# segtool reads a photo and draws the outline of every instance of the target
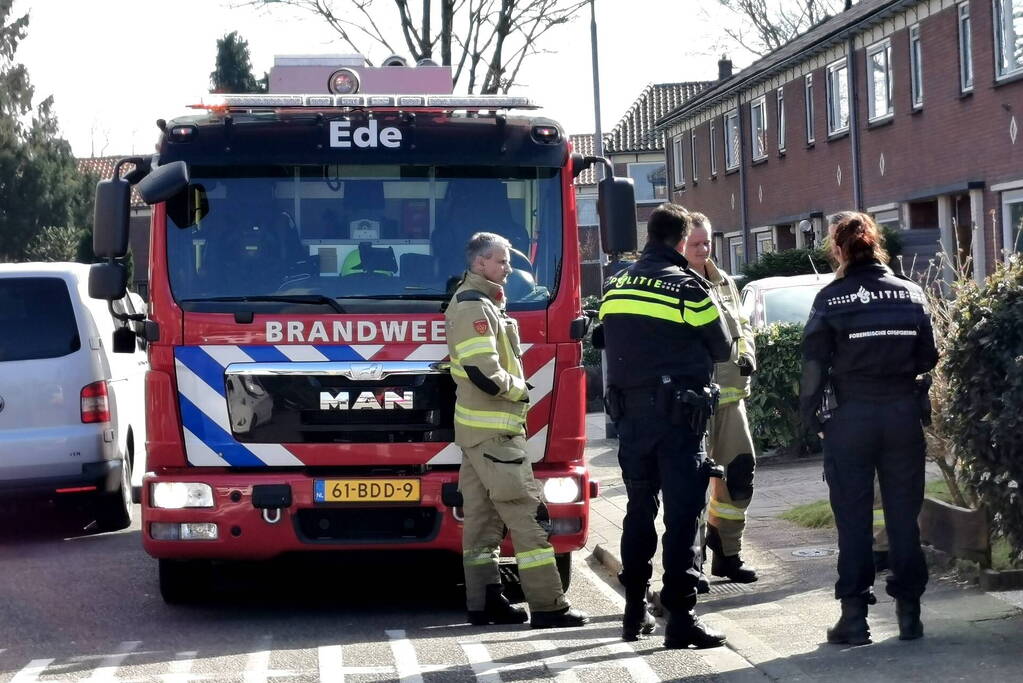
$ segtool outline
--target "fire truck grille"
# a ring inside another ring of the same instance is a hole
[[[299,536],[305,543],[345,543],[354,544],[384,542],[419,542],[431,540],[437,534],[439,518],[438,512],[435,508],[414,507],[359,508],[306,508],[297,511],[295,524]]]

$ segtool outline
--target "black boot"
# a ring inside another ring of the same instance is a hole
[[[723,551],[720,537],[717,528],[708,524],[707,531],[707,545],[713,552],[711,568],[711,575],[726,578],[737,583],[752,583],[759,579],[754,569],[743,566],[743,562],[739,555],[726,556]]]
[[[710,592],[710,587],[709,580],[702,570],[700,576],[697,582],[696,589],[698,594],[706,594]]]
[[[468,611],[468,619],[470,624],[479,626],[493,624],[520,624],[525,622],[528,617],[526,610],[520,607],[513,606],[504,595],[502,584],[492,584],[486,586],[486,595],[484,611]]]
[[[923,635],[923,627],[920,617],[920,600],[896,599],[896,611],[899,628],[899,640],[912,640],[921,638]]]
[[[834,626],[827,630],[827,642],[836,644],[863,645],[871,643],[869,627],[867,621],[867,598],[842,598],[841,603],[841,616]]]
[[[589,620],[588,614],[574,608],[569,607],[561,610],[546,612],[542,612],[536,611],[532,612],[530,621],[531,627],[537,629],[556,628],[577,627],[585,625]]]
[[[726,636],[708,626],[696,617],[694,611],[684,612],[671,612],[669,618],[665,633],[664,647],[668,649],[685,649],[692,646],[698,649],[704,649],[718,647],[726,643]]]
[[[648,611],[647,593],[648,586],[630,588],[626,589],[626,604],[624,609],[622,635],[623,641],[630,642],[639,640],[641,636],[653,633],[656,628],[656,621]]]

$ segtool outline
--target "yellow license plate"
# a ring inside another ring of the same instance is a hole
[[[421,496],[419,479],[356,479],[314,480],[314,501],[318,503],[362,503],[385,502],[420,502]]]

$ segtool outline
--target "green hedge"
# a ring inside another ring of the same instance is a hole
[[[592,346],[591,338],[592,334],[588,334],[583,341],[583,366],[598,367],[601,365],[601,352]],[[582,307],[585,310],[599,310],[601,297],[594,295],[583,298]],[[593,325],[598,323],[594,320]]]
[[[801,374],[801,348],[803,324],[777,324],[756,332],[756,342],[758,371],[752,377],[751,396],[747,401],[748,417],[753,436],[758,449],[777,448],[784,450],[801,452],[816,446],[802,441],[799,413],[799,385]]]
[[[806,274],[810,274],[814,272],[810,259],[812,258],[814,264],[819,272],[832,272],[831,266],[824,247],[810,249],[793,249],[764,253],[759,260],[747,264],[742,267],[742,272],[747,278],[746,282],[776,276],[788,276]]]
[[[961,475],[966,484],[977,494],[980,504],[991,512],[994,532],[1005,536],[1011,544],[1018,559],[1023,559],[1023,495],[1020,490],[1023,479],[1023,321],[1023,259],[1016,255],[1007,267],[1000,266],[987,280],[983,288],[968,285],[957,288],[946,353],[941,362],[949,380],[948,409],[941,412],[944,426],[962,463]]]

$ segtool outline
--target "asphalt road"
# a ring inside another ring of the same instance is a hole
[[[38,680],[141,681],[342,681],[399,680],[403,681],[520,680],[601,681],[714,680],[714,673],[747,668],[731,650],[668,652],[660,647],[661,637],[627,645],[619,640],[622,598],[616,584],[586,552],[577,556],[570,600],[591,613],[591,623],[583,629],[535,631],[526,626],[473,628],[464,623],[463,599],[450,558],[416,555],[309,557],[225,568],[218,573],[212,601],[199,606],[173,607],[163,604],[157,585],[157,563],[141,550],[138,526],[114,534],[83,534],[73,518],[34,514],[5,518],[0,531],[0,683]]]

